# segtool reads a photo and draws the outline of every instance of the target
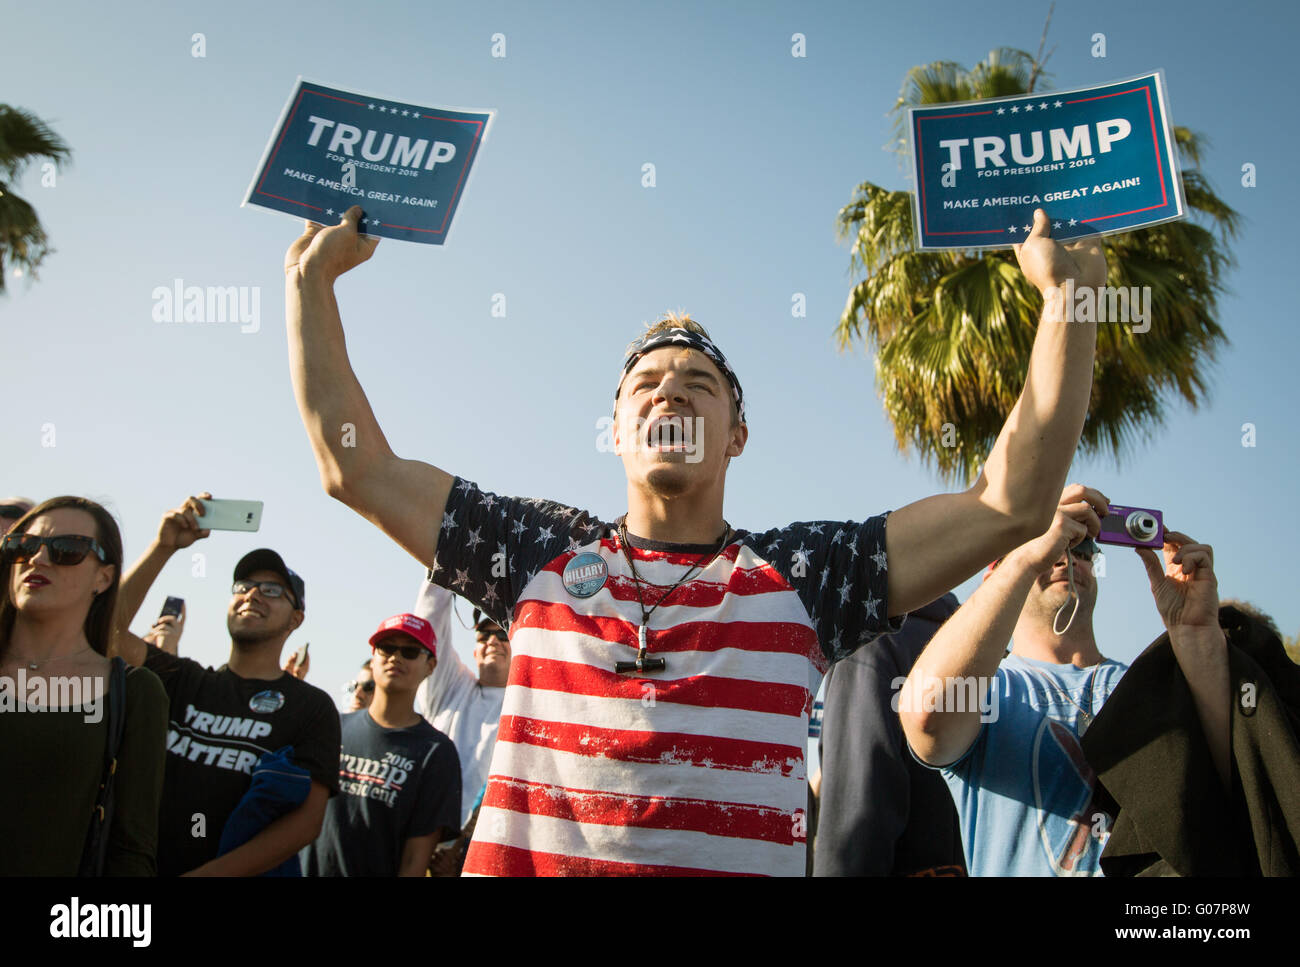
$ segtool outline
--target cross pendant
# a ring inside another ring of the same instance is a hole
[[[666,661],[662,658],[646,658],[647,646],[647,628],[642,624],[638,629],[638,654],[635,661],[620,661],[615,664],[616,673],[651,671],[661,671],[666,669]]]

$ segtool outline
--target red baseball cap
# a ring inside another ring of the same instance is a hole
[[[422,645],[436,656],[436,636],[430,623],[421,617],[406,612],[386,619],[368,641],[373,646],[382,639],[399,633],[409,636]]]

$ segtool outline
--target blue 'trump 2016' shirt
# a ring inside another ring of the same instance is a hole
[[[1113,690],[1128,667],[1111,659],[1086,668],[1048,663],[1011,654],[1004,659],[991,686],[996,692],[996,720],[985,722],[975,743],[960,760],[941,770],[959,812],[963,843],[971,876],[1096,876],[1110,821],[1094,800],[1095,775],[1083,756],[1079,736]]]

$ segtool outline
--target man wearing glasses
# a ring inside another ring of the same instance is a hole
[[[413,614],[400,614],[385,620],[371,638],[375,695],[367,709],[343,715],[341,756],[338,764],[340,794],[328,804],[321,836],[301,853],[305,876],[424,876],[437,843],[445,834],[459,831],[460,771],[456,750],[449,737],[428,723],[414,708],[416,691],[438,664],[434,630],[430,623]]]
[[[1056,876],[1101,875],[1099,862],[1110,820],[1097,803],[1095,776],[1082,754],[1080,739],[1128,667],[1102,655],[1094,636],[1093,617],[1098,589],[1093,570],[1097,535],[1108,501],[1099,491],[1073,484],[1064,490],[1052,527],[1041,537],[1022,545],[991,566],[981,586],[936,633],[915,664],[899,698],[899,710],[908,743],[919,761],[942,772],[957,806],[968,867],[973,876]]]
[[[118,652],[130,664],[149,668],[162,680],[171,706],[162,804],[159,819],[158,875],[256,876],[281,865],[318,837],[329,796],[337,794],[340,738],[338,714],[328,694],[282,670],[280,657],[287,639],[304,621],[305,585],[273,549],[255,549],[236,565],[226,622],[232,646],[228,663],[215,670],[157,648],[125,630],[171,553],[209,535],[199,528],[195,514],[203,511],[199,498],[190,497],[181,507],[164,515],[158,536],[123,579],[119,602]],[[272,822],[242,845],[220,856],[216,855],[226,821],[249,789],[253,767],[264,754],[292,745],[294,762],[310,773],[311,786],[303,803]]]
[[[344,713],[350,713],[363,710],[369,707],[373,699],[376,687],[371,668],[370,662],[366,661],[361,667],[355,679],[345,685],[345,690],[348,696]]]

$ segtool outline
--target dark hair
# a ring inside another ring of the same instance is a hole
[[[115,614],[123,561],[123,547],[118,525],[112,516],[102,505],[82,497],[62,496],[44,501],[27,511],[10,529],[9,534],[24,534],[33,519],[54,510],[63,509],[81,510],[94,517],[97,533],[93,535],[105,552],[107,559],[104,563],[113,567],[112,581],[108,588],[97,594],[88,611],[83,627],[88,642],[92,649],[101,655],[107,656],[113,639]],[[11,569],[3,570],[4,588],[0,601],[0,657],[7,651],[18,611],[10,597]]]

